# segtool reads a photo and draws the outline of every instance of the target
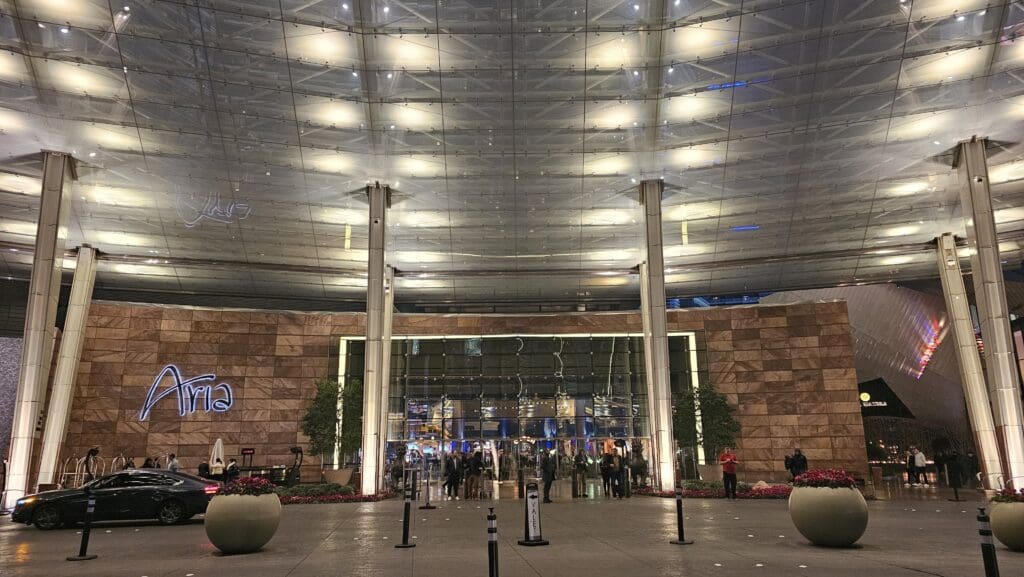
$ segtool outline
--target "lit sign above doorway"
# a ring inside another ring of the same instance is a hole
[[[168,365],[158,375],[151,386],[140,414],[140,421],[147,420],[152,409],[157,403],[169,396],[176,395],[179,415],[183,417],[192,414],[201,408],[205,412],[223,413],[229,410],[233,404],[233,391],[227,383],[214,384],[217,378],[215,374],[206,374],[183,381],[179,368],[173,365]],[[161,384],[170,376],[171,382],[169,386],[160,391]]]

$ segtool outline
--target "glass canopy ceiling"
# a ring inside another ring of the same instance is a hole
[[[1018,2],[935,0],[630,0],[434,0],[0,0],[0,247],[0,275],[26,278],[38,202],[41,148],[69,151],[79,160],[68,246],[89,243],[111,256],[100,267],[98,287],[361,300],[365,290],[367,235],[365,185],[376,180],[395,189],[389,227],[389,261],[401,271],[396,298],[415,302],[572,301],[634,297],[642,237],[636,187],[643,178],[664,178],[667,291],[672,296],[823,286],[935,276],[934,256],[922,245],[944,231],[964,234],[950,152],[957,141],[979,134],[997,142],[990,159],[1005,259],[1018,263],[1024,230],[1024,38],[1024,7]]]

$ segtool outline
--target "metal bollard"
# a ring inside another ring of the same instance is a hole
[[[525,496],[524,471],[523,471],[521,463],[517,471],[517,480],[518,498],[522,500]]]
[[[540,506],[539,504],[540,500],[538,488],[538,484],[534,482],[530,482],[526,486],[524,539],[518,541],[518,545],[529,546],[541,546],[548,545],[549,541],[542,539],[539,510]]]
[[[430,503],[430,470],[424,466],[425,480],[426,486],[425,491],[425,504],[419,507],[420,510],[432,510],[438,508]],[[423,459],[424,464],[425,463],[426,459]]]
[[[489,577],[499,577],[498,548],[498,542],[496,516],[493,507],[491,507],[487,516],[488,524],[487,533],[488,531],[488,555]]]
[[[82,535],[79,552],[77,556],[70,556],[65,559],[69,561],[80,561],[96,559],[97,555],[91,555],[87,554],[87,550],[90,536],[91,523],[95,508],[96,500],[95,496],[87,490],[86,492],[87,500]]]
[[[410,518],[411,512],[411,505],[413,498],[413,494],[415,490],[414,485],[416,478],[414,470],[411,475],[406,476],[405,480],[403,525],[402,542],[394,546],[397,548],[412,548],[417,545],[409,543]]]
[[[683,490],[681,484],[676,484],[675,490],[677,521],[678,539],[670,541],[671,544],[684,545],[694,544],[694,541],[685,539],[683,508]]]
[[[981,546],[985,571],[985,577],[999,577],[998,560],[997,562],[996,551],[993,541],[989,516],[988,516],[984,507],[978,507],[979,513],[977,517],[979,524],[979,534],[981,538]]]

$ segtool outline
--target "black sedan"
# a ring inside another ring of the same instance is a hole
[[[76,489],[49,491],[27,496],[17,501],[11,518],[15,522],[33,524],[40,529],[47,530],[84,521],[88,494],[96,497],[93,521],[155,519],[164,524],[174,524],[205,512],[210,499],[218,492],[219,484],[184,473],[161,470],[146,469],[123,471],[96,479]]]

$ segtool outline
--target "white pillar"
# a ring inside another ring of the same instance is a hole
[[[645,318],[644,331],[645,361],[648,372],[649,390],[654,393],[649,399],[650,416],[654,441],[652,448],[656,481],[662,490],[670,490],[675,484],[672,421],[672,399],[670,383],[666,301],[664,282],[664,265],[661,209],[663,182],[659,180],[644,180],[640,185],[640,201],[644,208],[645,261],[641,268],[641,302],[642,314]]]
[[[383,362],[386,357],[384,350],[386,295],[385,291],[386,215],[389,191],[386,187],[377,184],[366,187],[369,201],[369,232],[367,310],[364,377],[361,482],[362,493],[366,495],[379,493],[382,475],[380,414],[382,410]]]
[[[54,377],[54,382],[44,428],[38,481],[39,485],[54,483],[61,446],[66,435],[75,386],[75,382],[84,339],[84,331],[93,290],[96,270],[96,250],[88,246],[81,246],[78,250],[77,262]]]
[[[29,487],[33,444],[46,393],[54,345],[54,334],[65,245],[69,194],[65,194],[66,186],[75,179],[74,165],[71,156],[64,153],[45,151],[43,155],[43,174],[41,198],[25,323],[22,354],[12,429],[9,459],[6,504],[11,507],[16,500],[24,496]]]
[[[378,429],[379,433],[379,455],[378,460],[381,479],[383,479],[383,465],[386,461],[386,454],[388,427],[389,403],[391,346],[392,327],[394,304],[394,269],[390,266],[385,266],[385,276],[384,280],[385,292],[385,304],[382,312],[383,318],[380,373],[380,404]]]
[[[1024,434],[1021,395],[1011,337],[1003,276],[990,193],[987,166],[986,139],[973,139],[959,143],[954,161],[961,187],[961,203],[966,225],[968,242],[971,249],[972,274],[983,339],[987,375],[997,436],[1003,447],[1007,485],[1016,488],[1024,487]]]
[[[970,421],[974,435],[985,488],[990,489],[1001,489],[1003,474],[990,404],[968,305],[968,301],[957,254],[955,240],[951,234],[947,233],[938,238],[938,266],[952,334],[955,344],[962,385]]]

